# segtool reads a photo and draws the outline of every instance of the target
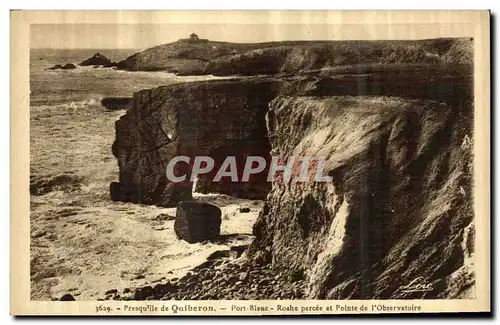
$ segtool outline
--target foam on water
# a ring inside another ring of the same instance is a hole
[[[53,109],[83,109],[92,107],[101,106],[101,100],[105,97],[101,96],[96,96],[91,98],[78,101],[71,101],[66,103],[62,103],[51,105],[35,105],[31,106],[31,111],[43,111]]]

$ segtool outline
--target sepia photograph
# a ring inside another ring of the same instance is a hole
[[[26,106],[29,158],[26,228],[17,234],[24,236],[29,253],[22,251],[28,269],[23,277],[31,302],[49,302],[65,308],[72,302],[93,302],[94,312],[156,312],[161,310],[139,302],[160,303],[171,314],[221,313],[244,314],[423,312],[418,301],[484,301],[489,311],[489,259],[489,215],[478,215],[478,204],[489,214],[489,207],[476,199],[479,189],[489,201],[489,183],[479,183],[477,173],[489,172],[489,153],[476,148],[489,136],[489,124],[478,130],[477,110],[489,115],[489,95],[478,96],[477,63],[489,64],[489,52],[478,51],[478,44],[489,41],[489,35],[464,34],[463,25],[434,22],[423,24],[352,24],[280,22],[154,22],[91,22],[66,19],[64,11],[59,16],[28,24],[26,65]],[[185,301],[220,301],[218,305],[188,305]],[[489,13],[477,12],[487,26]],[[399,306],[383,303],[398,300]],[[450,31],[436,36],[435,30]],[[374,25],[382,32],[370,32]]]

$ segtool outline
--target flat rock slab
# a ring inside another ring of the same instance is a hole
[[[190,243],[201,242],[216,239],[220,233],[221,220],[222,221],[220,208],[215,205],[209,203],[196,201],[180,201],[177,207],[176,217],[174,225],[174,229],[177,237]]]

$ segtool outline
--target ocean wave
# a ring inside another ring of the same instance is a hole
[[[43,110],[54,109],[83,109],[96,106],[101,106],[101,101],[105,96],[96,96],[90,98],[78,101],[73,101],[61,103],[57,103],[49,105],[48,104],[38,105],[31,105],[31,109],[43,111]]]
[[[104,68],[99,68],[103,70],[105,70],[104,69],[115,72],[120,74],[124,74],[137,76],[141,76],[148,77],[155,76],[165,78],[173,78],[177,76],[173,73],[165,71],[132,71],[116,69]]]
[[[123,74],[138,77],[142,77],[151,78],[151,77],[163,79],[170,79],[178,81],[195,81],[199,80],[222,79],[227,79],[232,77],[230,76],[224,76],[204,75],[180,76],[174,73],[165,71],[131,71],[99,66],[78,66],[77,69],[70,70],[66,70],[71,73],[94,72],[114,74]]]

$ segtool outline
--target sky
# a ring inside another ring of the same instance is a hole
[[[345,25],[333,24],[212,24],[76,24],[58,23],[60,24],[30,24],[30,42],[31,48],[77,48],[110,49],[126,48],[131,49],[144,49],[154,46],[175,41],[181,38],[187,38],[193,31],[201,37],[216,41],[241,42],[260,42],[290,40],[325,40],[348,39],[370,39],[375,37],[373,26],[360,24],[350,24],[347,29]],[[401,39],[396,33],[404,36],[404,38],[414,39],[419,27],[402,24],[397,29],[380,26],[377,32],[383,39]],[[432,30],[428,24],[421,26],[426,30]],[[422,38],[423,34],[420,33],[418,38]]]
[[[201,38],[206,38],[216,41],[241,42],[260,42],[284,40],[316,40],[332,39],[335,28],[322,24],[317,24],[305,29],[303,25],[263,24],[233,24],[229,25],[225,24],[42,24],[33,24],[30,30],[30,40],[32,48],[129,48],[140,49],[175,41],[181,38],[188,38],[190,34],[194,32]]]

